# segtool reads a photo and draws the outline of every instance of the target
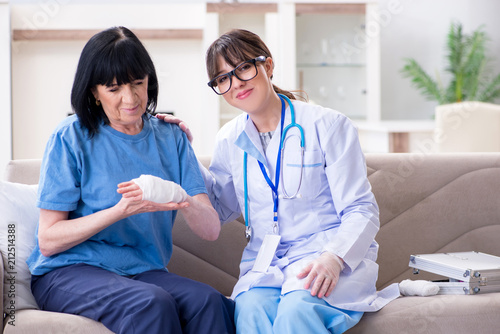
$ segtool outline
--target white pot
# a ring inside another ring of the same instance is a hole
[[[500,151],[500,105],[474,101],[463,102],[436,106],[436,125],[434,137],[436,144],[436,148],[437,152],[496,152]]]

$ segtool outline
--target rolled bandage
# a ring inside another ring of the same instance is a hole
[[[158,203],[167,203],[172,202],[177,203],[184,202],[188,196],[184,189],[179,185],[171,181],[165,180],[155,176],[149,175],[141,175],[140,177],[132,180],[135,183],[140,187],[143,193],[143,198],[141,199]]]
[[[436,295],[439,291],[439,286],[435,283],[429,281],[421,280],[417,280],[415,281],[407,279],[402,281],[399,285],[400,293],[405,296],[429,296]]]

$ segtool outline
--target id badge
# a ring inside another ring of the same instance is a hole
[[[260,248],[253,267],[253,271],[261,272],[265,273],[269,267],[278,247],[281,237],[280,235],[271,234],[267,234],[265,237],[263,242]]]

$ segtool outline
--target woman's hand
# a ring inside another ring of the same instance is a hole
[[[191,132],[187,124],[178,118],[172,115],[168,114],[156,114],[157,118],[164,121],[168,123],[178,124],[181,129],[186,135],[190,143],[192,143],[194,138],[193,137]]]
[[[62,252],[83,242],[102,230],[120,220],[136,214],[149,212],[179,210],[190,207],[189,202],[175,203],[156,203],[142,200],[142,190],[132,181],[121,183],[118,187],[118,193],[122,194],[120,201],[113,207],[99,211],[90,215],[68,220],[69,213],[64,211],[58,211],[42,209],[40,211],[39,229],[38,232],[39,246],[42,254],[48,257]]]
[[[183,215],[187,224],[193,232],[203,239],[212,241],[216,239],[219,235],[221,227],[218,215],[213,208],[207,194],[200,194],[192,196],[188,196],[184,202],[178,203],[171,202],[167,203],[159,203],[143,200],[143,192],[138,184],[133,181],[129,181],[118,184],[118,193],[122,194],[122,198],[118,204],[124,214],[129,215],[146,212],[177,210]]]
[[[119,184],[117,192],[121,194],[122,198],[117,205],[123,211],[124,217],[126,217],[140,213],[149,212],[180,210],[189,206],[188,202],[174,203],[173,202],[167,203],[154,203],[156,202],[142,200],[143,193],[140,187],[134,181],[128,181]]]
[[[337,256],[329,252],[323,252],[318,258],[310,262],[297,276],[298,279],[307,278],[303,288],[309,289],[314,280],[314,283],[311,289],[311,295],[319,298],[328,297],[335,287],[339,279],[340,273],[343,269],[343,261]]]

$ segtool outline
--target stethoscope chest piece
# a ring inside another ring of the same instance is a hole
[[[245,231],[245,235],[248,243],[250,241],[252,233],[251,228],[250,226],[246,226]]]

